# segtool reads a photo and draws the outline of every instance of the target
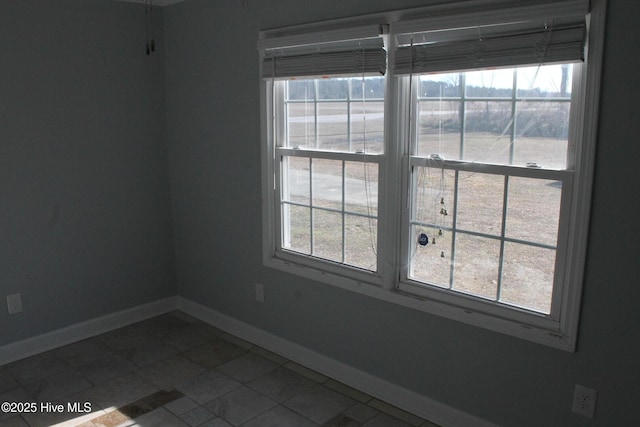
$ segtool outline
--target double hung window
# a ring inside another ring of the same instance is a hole
[[[375,272],[377,264],[376,256],[379,155],[383,153],[384,119],[384,80],[380,77],[344,77],[329,79],[298,80],[281,83],[279,89],[285,117],[285,133],[282,144],[276,151],[280,161],[282,249]]]
[[[379,26],[361,29],[361,36],[348,40],[267,49],[263,58],[263,76],[269,84],[273,123],[271,136],[273,140],[273,176],[275,184],[274,213],[277,236],[275,244],[280,257],[337,271],[347,267],[355,273],[377,271],[378,215],[378,186],[381,160],[384,156],[385,79],[387,61]]]
[[[477,11],[458,5],[433,7],[401,15],[380,16],[380,26],[333,25],[324,32],[276,31],[264,32],[260,41],[264,102],[263,128],[265,264],[412,307],[561,348],[573,349],[583,261],[595,125],[586,121],[594,118],[599,52],[587,0],[572,0],[505,9],[491,2],[473,4]]]
[[[561,299],[553,296],[557,275],[562,275],[562,247],[567,240],[559,219],[568,211],[571,192],[573,157],[568,150],[572,100],[577,103],[578,94],[573,93],[573,72],[579,73],[583,61],[586,24],[584,16],[478,26],[442,29],[397,35],[396,75],[408,75],[411,80],[411,107],[408,155],[410,172],[409,231],[408,270],[403,272],[402,288],[410,289],[414,283],[444,289],[498,303],[498,307],[509,305],[554,317],[561,309],[551,305]]]
[[[416,127],[410,150],[410,197],[408,267],[405,278],[412,284],[423,284],[541,313],[551,314],[555,275],[561,271],[557,266],[559,247],[565,241],[560,224],[561,213],[567,211],[573,172],[567,166],[568,133],[571,109],[571,76],[572,63],[553,65],[414,76],[416,88],[414,102]]]

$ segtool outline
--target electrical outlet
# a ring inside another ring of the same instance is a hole
[[[20,293],[15,293],[17,294],[13,294],[6,296],[8,312],[10,314],[16,314],[22,312],[23,310],[22,302]]]
[[[582,415],[589,418],[593,418],[595,413],[595,409],[597,397],[597,391],[580,385],[576,384],[574,394],[572,409],[575,413]]]
[[[256,301],[262,303],[264,302],[264,288],[263,284],[257,283],[256,282],[255,287]]]

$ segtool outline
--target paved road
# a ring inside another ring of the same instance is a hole
[[[367,192],[369,197],[369,202],[372,207],[376,207],[378,194],[377,182],[370,182],[368,193],[363,179],[345,178],[345,195],[347,204],[367,207]],[[314,176],[313,191],[314,199],[340,203],[342,200],[342,178],[338,176],[332,175],[320,174],[316,173]],[[291,178],[289,182],[291,197],[308,197],[310,192],[309,185],[309,171],[297,170],[290,171]]]

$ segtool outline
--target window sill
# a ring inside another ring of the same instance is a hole
[[[301,264],[292,259],[283,259],[273,256],[264,258],[264,266],[277,270],[378,299],[383,301],[485,329],[550,347],[569,352],[575,351],[575,340],[560,330],[560,324],[544,316],[527,313],[520,313],[512,308],[503,309],[494,307],[489,303],[473,299],[473,308],[456,304],[455,300],[464,301],[466,296],[446,295],[438,298],[411,293],[406,290],[414,285],[400,283],[400,289],[385,287],[381,277],[374,273],[354,272],[353,277],[326,271],[310,265]],[[510,318],[501,314],[509,312]]]

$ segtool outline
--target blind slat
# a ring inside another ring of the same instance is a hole
[[[386,69],[387,57],[382,38],[355,40],[339,43],[333,43],[322,45],[313,45],[267,50],[264,55],[262,67],[262,78],[267,79],[275,78],[276,79],[302,77],[352,75],[385,75]]]
[[[573,22],[557,28],[545,28],[543,23],[536,27],[523,29],[521,24],[513,33],[506,32],[499,26],[482,29],[482,37],[455,40],[456,32],[451,31],[451,40],[442,40],[442,33],[433,38],[440,40],[411,46],[399,46],[395,53],[394,72],[400,74],[439,72],[451,72],[464,70],[529,65],[546,64],[562,62],[578,62],[584,60],[584,46],[586,34],[586,25],[583,17],[580,22]],[[420,40],[429,40],[429,34],[420,34]],[[463,31],[469,32],[468,28]]]

